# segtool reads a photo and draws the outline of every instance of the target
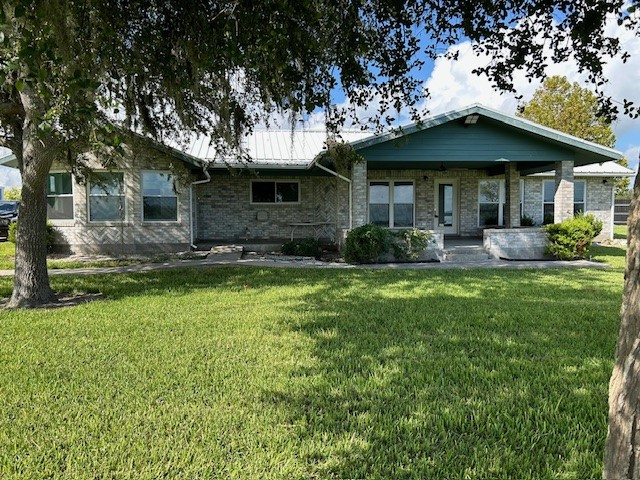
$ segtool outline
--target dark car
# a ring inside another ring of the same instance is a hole
[[[17,220],[18,216],[19,207],[20,201],[0,200],[0,237],[5,239],[8,237],[9,225]]]

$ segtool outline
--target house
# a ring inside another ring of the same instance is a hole
[[[525,216],[539,226],[546,221],[559,222],[579,211],[592,213],[605,222],[600,238],[612,238],[614,177],[633,176],[634,172],[612,162],[623,157],[620,152],[476,104],[383,135],[346,131],[340,135],[364,161],[343,166],[327,157],[325,131],[258,131],[244,141],[251,160],[247,163],[231,158],[219,159],[208,139],[197,139],[184,149],[157,146],[152,152],[132,153],[125,166],[115,170],[101,170],[97,161],[95,175],[82,185],[68,171],[56,165],[50,173],[48,187],[49,217],[58,231],[59,246],[78,252],[118,252],[141,253],[186,249],[215,242],[274,243],[293,237],[315,236],[340,243],[348,229],[371,222],[390,228],[418,228],[432,231],[440,247],[447,236],[483,238],[485,246],[496,255],[511,258],[534,258],[540,255],[541,229],[519,228]]]

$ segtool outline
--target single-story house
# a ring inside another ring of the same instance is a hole
[[[314,236],[339,243],[349,229],[372,222],[389,228],[418,228],[432,231],[441,246],[445,237],[485,238],[485,245],[517,245],[521,252],[530,242],[527,236],[541,229],[521,227],[522,219],[537,226],[547,222],[559,222],[579,211],[593,213],[605,223],[600,239],[613,237],[614,178],[633,176],[634,172],[613,162],[622,158],[622,153],[477,104],[431,118],[382,136],[360,131],[345,131],[341,136],[363,160],[346,166],[325,155],[327,135],[321,131],[256,131],[244,140],[249,163],[230,158],[219,159],[208,139],[196,139],[185,149],[158,146],[150,153],[132,153],[126,164],[114,170],[98,170],[86,183],[80,183],[59,164],[51,170],[48,183],[49,217],[58,232],[58,246],[76,252],[116,252],[143,253],[185,249],[220,243],[276,243],[292,237]],[[515,256],[503,249],[496,252],[501,256]],[[12,165],[6,156],[0,163]]]

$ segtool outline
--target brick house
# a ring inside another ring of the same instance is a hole
[[[52,168],[49,179],[49,217],[57,228],[60,247],[79,252],[152,252],[183,249],[220,242],[257,243],[278,242],[291,237],[315,236],[339,242],[350,228],[372,222],[390,228],[417,228],[433,231],[441,244],[443,238],[452,237],[493,238],[494,244],[520,242],[525,248],[529,240],[521,235],[539,235],[540,229],[519,228],[524,216],[539,225],[546,221],[559,222],[578,211],[591,212],[605,222],[601,238],[612,238],[614,182],[615,177],[634,176],[634,172],[613,162],[622,158],[622,153],[476,104],[403,128],[401,133],[374,135],[364,132],[345,132],[340,135],[365,161],[341,169],[325,157],[325,131],[257,131],[244,142],[251,159],[248,163],[231,158],[219,159],[207,139],[198,139],[184,150],[157,146],[154,154],[134,155],[121,169],[99,171],[83,185],[62,168]]]

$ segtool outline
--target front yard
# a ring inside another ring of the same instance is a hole
[[[610,270],[425,270],[421,271],[206,268],[103,277],[52,277],[54,288],[66,292],[102,292],[108,299],[75,307],[41,311],[1,312],[0,323],[0,478],[222,478],[257,479],[356,478],[405,479],[600,479],[606,425],[608,380],[612,367],[622,290],[624,249],[598,246],[593,253],[614,265]],[[1,278],[0,297],[10,296],[11,279]]]

